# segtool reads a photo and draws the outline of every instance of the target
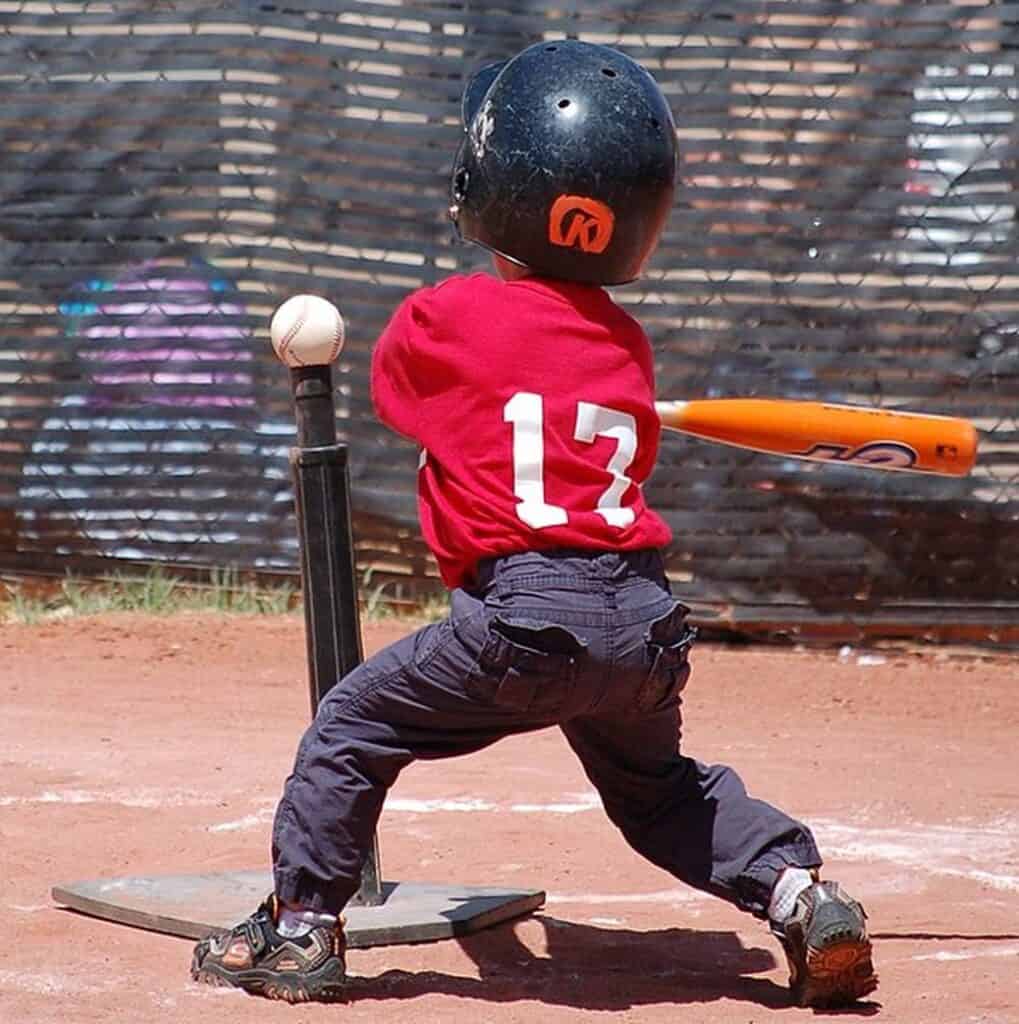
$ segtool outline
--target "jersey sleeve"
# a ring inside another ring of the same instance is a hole
[[[415,339],[417,332],[415,321],[416,295],[411,295],[402,302],[393,315],[377,341],[372,354],[370,379],[372,400],[377,415],[382,422],[395,431],[413,440],[418,440],[418,423],[421,397],[415,385]]]

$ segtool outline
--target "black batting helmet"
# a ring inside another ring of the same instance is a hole
[[[572,39],[533,44],[508,61],[483,67],[468,84],[463,95],[462,114],[465,136],[457,155],[452,177],[450,214],[461,236],[540,274],[592,284],[614,285],[635,279],[654,250],[672,204],[676,178],[675,125],[668,105],[651,73],[615,49]]]

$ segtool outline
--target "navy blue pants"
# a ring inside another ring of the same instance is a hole
[[[688,652],[694,634],[686,622],[687,608],[672,598],[658,551],[599,554],[564,552],[517,554],[483,563],[477,589],[452,591],[450,617],[400,640],[363,662],[328,693],[302,740],[273,823],[273,859],[276,894],[284,901],[338,913],[356,891],[387,792],[405,766],[417,759],[438,759],[475,752],[506,736],[557,725],[580,760],[610,819],[637,852],[684,882],[762,916],[777,874],[786,866],[816,867],[822,862],[808,828],[766,803],[750,797],[732,768],[701,763],[680,753],[680,695],[689,675]]]

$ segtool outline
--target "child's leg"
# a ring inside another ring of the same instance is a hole
[[[788,957],[792,995],[801,1006],[847,1006],[877,988],[863,907],[848,897],[835,882],[817,882],[807,870],[820,866],[821,859],[808,828],[768,804],[749,797],[739,776],[728,766],[703,764],[678,754],[679,706],[675,694],[659,710],[647,715],[629,714],[620,706],[612,714],[577,717],[562,726],[600,795],[610,817],[638,852],[692,886],[714,893],[769,920]]]
[[[195,980],[240,988],[289,1002],[341,998],[345,982],[344,934],[339,912],[356,890],[386,792],[405,765],[415,759],[446,757],[477,750],[507,735],[555,724],[574,695],[583,644],[572,632],[553,623],[497,623],[495,612],[463,591],[455,591],[450,620],[423,629],[368,659],[329,691],[301,742],[292,775],[287,779],[273,828],[274,893],[256,912],[232,928],[199,941],[194,950],[191,973]]]
[[[272,850],[276,893],[281,902],[338,913],[359,888],[361,870],[369,850],[387,791],[414,755],[416,746],[425,740],[423,727],[417,735],[397,724],[401,714],[410,714],[416,702],[422,719],[430,715],[437,735],[442,728],[441,687],[416,685],[427,670],[429,651],[440,645],[445,624],[430,625],[398,641],[362,663],[327,694],[300,743],[292,774],[288,777],[275,815]],[[464,751],[482,746],[498,737],[490,732],[483,736],[465,735],[433,740],[449,749],[454,744]]]
[[[387,792],[404,766],[419,758],[442,758],[474,752],[508,735],[554,724],[559,706],[571,694],[571,653],[554,648],[576,642],[564,631],[524,636],[520,644],[489,631],[492,614],[479,600],[457,590],[450,619],[421,629],[369,658],[328,693],[301,743],[276,814],[273,836],[275,894],[286,904],[338,913],[359,887],[361,873]],[[478,658],[483,646],[488,669],[499,674],[498,664],[514,662],[520,669],[509,673],[496,694],[485,696],[496,680],[479,677]],[[548,654],[535,649],[551,645]]]
[[[724,765],[706,765],[678,753],[679,701],[649,715],[620,713],[618,707],[611,715],[579,717],[563,725],[563,731],[602,798],[607,813],[636,851],[692,886],[722,897],[764,917],[775,881],[786,866],[816,868],[822,860],[808,828],[767,803],[750,797],[736,771]]]

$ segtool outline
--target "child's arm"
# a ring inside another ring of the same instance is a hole
[[[371,365],[371,394],[376,414],[382,422],[395,431],[412,440],[419,441],[418,430],[420,399],[415,383],[415,360],[412,343],[414,332],[414,298],[412,294],[399,306],[379,338],[373,351]]]

